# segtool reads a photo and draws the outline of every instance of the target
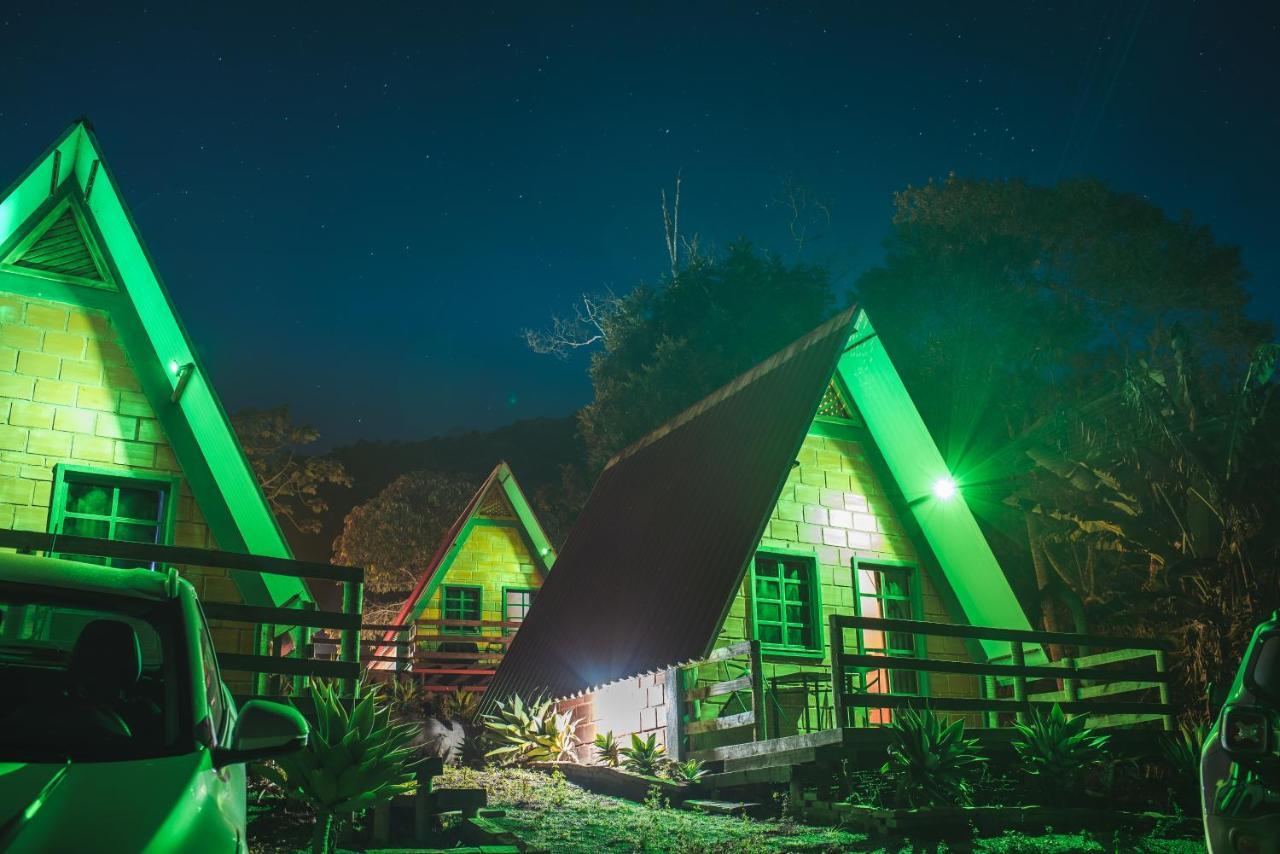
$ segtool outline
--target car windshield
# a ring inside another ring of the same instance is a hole
[[[123,761],[170,755],[188,750],[191,739],[190,692],[182,690],[188,681],[179,603],[77,593],[0,584],[0,761],[52,762]]]
[[[1280,701],[1280,632],[1275,632],[1263,638],[1259,650],[1253,662],[1252,682],[1257,686],[1258,691],[1274,701]]]

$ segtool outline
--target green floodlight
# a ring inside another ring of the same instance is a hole
[[[936,498],[943,501],[949,501],[956,495],[958,490],[957,485],[952,478],[945,476],[934,481],[932,488],[933,493]]]

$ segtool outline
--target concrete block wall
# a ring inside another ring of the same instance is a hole
[[[667,746],[667,722],[668,708],[667,671],[658,672],[622,679],[557,702],[558,712],[571,713],[578,719],[576,734],[579,743],[574,752],[578,762],[595,763],[597,755],[593,742],[597,734],[612,731],[616,742],[621,746],[629,746],[633,733],[647,739],[652,734],[659,745]]]
[[[482,619],[496,621],[505,619],[504,587],[540,589],[542,581],[533,557],[519,529],[510,524],[486,524],[482,522],[472,528],[441,584],[435,591],[419,618],[425,620],[437,620],[441,618],[442,587],[446,585],[478,585],[483,587],[481,601]]]
[[[124,471],[182,477],[182,470],[139,383],[109,315],[103,311],[9,293],[0,293],[0,528],[42,531],[48,530],[54,466],[62,462],[108,471]],[[216,549],[216,543],[184,478],[180,480],[174,537],[175,545]],[[180,568],[184,576],[194,584],[203,601],[242,601],[235,584],[224,569]],[[212,626],[217,648],[229,652],[250,652],[252,629],[242,623]]]

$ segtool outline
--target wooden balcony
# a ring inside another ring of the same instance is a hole
[[[400,625],[366,625],[363,630],[383,635],[379,639],[361,641],[367,653],[364,661],[377,668],[374,672],[412,674],[427,692],[446,692],[460,690],[482,693],[488,686],[520,625],[519,621],[465,620],[435,619]]]

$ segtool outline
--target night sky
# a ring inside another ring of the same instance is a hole
[[[1275,4],[1107,1],[1074,3],[981,3],[673,4],[557,6],[414,3],[202,4],[200,9],[126,9],[116,3],[0,5],[0,185],[6,185],[77,116],[89,115],[175,301],[229,410],[289,403],[331,443],[366,438],[413,438],[572,411],[590,399],[583,358],[560,361],[528,352],[519,336],[582,293],[655,280],[665,267],[657,193],[683,174],[682,223],[706,244],[723,245],[740,234],[794,257],[785,215],[774,200],[787,176],[831,202],[832,225],[804,257],[832,265],[843,289],[880,258],[895,189],[948,174],[1021,177],[1038,183],[1087,174],[1148,197],[1173,214],[1188,208],[1223,241],[1243,246],[1259,317],[1280,321],[1277,244],[1280,18]]]

